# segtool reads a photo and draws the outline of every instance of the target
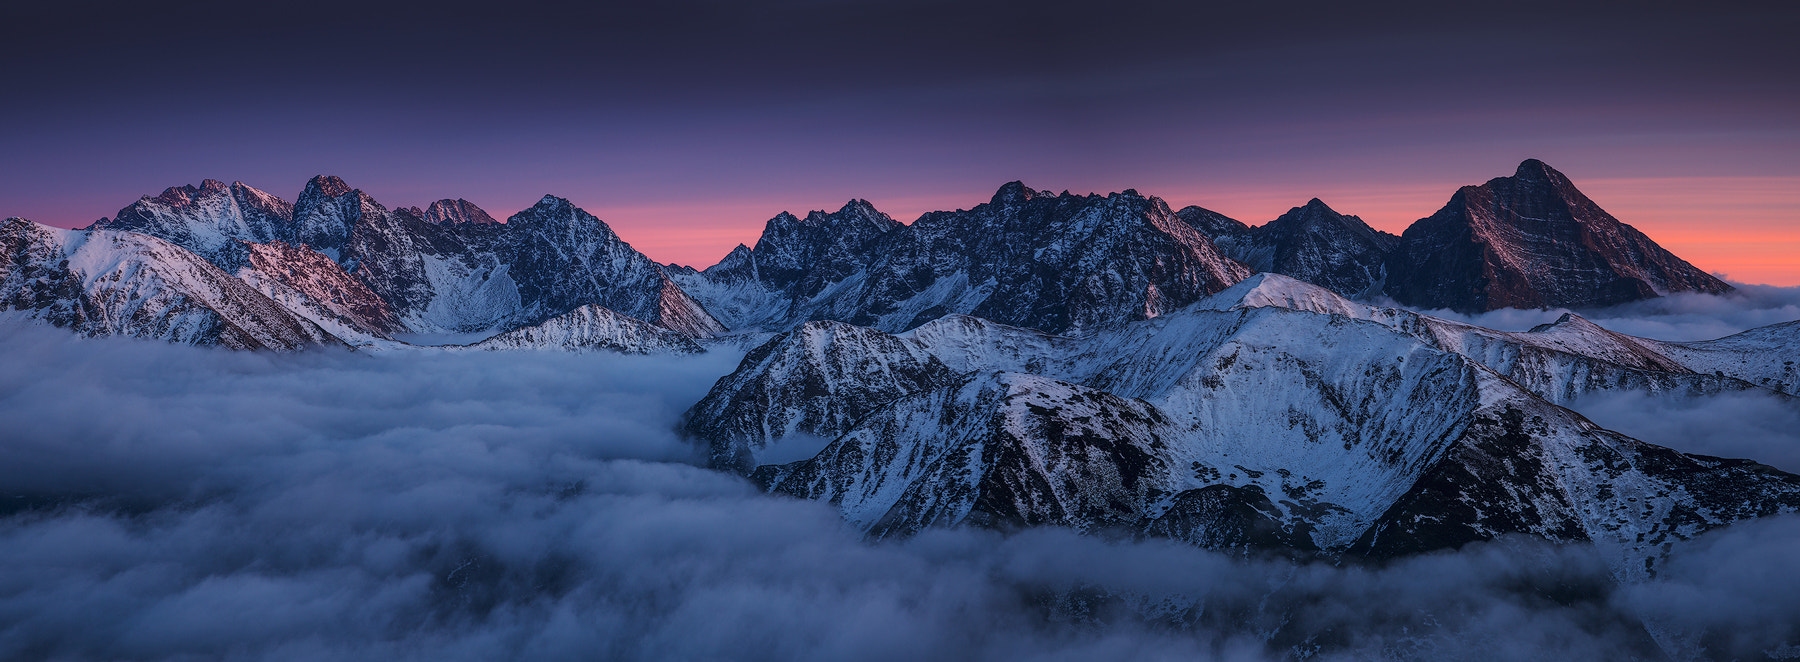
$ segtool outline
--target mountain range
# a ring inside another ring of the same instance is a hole
[[[749,351],[684,417],[682,427],[718,469],[742,473],[768,491],[830,503],[871,536],[906,536],[932,526],[1064,526],[1103,535],[1171,538],[1234,552],[1385,559],[1515,533],[1602,544],[1623,574],[1650,575],[1670,543],[1745,518],[1800,511],[1800,478],[1753,462],[1682,454],[1600,428],[1566,407],[1593,391],[1622,390],[1691,394],[1757,392],[1798,407],[1800,322],[1781,323],[1710,342],[1670,343],[1611,332],[1573,313],[1524,333],[1492,330],[1413,309],[1596,308],[1680,292],[1724,294],[1732,290],[1600,209],[1556,169],[1528,159],[1511,175],[1457,190],[1446,206],[1396,237],[1314,199],[1259,227],[1129,190],[1105,195],[1056,193],[1010,182],[973,209],[931,212],[904,224],[858,199],[833,212],[775,215],[754,246],[741,245],[707,269],[657,264],[571,202],[550,195],[501,222],[465,199],[390,209],[336,177],[313,177],[292,202],[242,184],[208,180],[145,197],[83,230],[63,230],[13,218],[0,227],[0,313],[93,336],[120,335],[240,349],[285,351],[324,346],[393,351],[443,337],[473,339],[448,351],[601,351],[690,354],[729,344]]]

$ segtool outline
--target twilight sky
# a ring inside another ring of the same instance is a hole
[[[164,188],[211,178],[242,181],[291,199],[312,174],[338,174],[392,208],[463,196],[502,218],[553,192],[595,213],[652,258],[706,266],[739,242],[752,242],[768,217],[865,198],[904,222],[928,210],[972,207],[1013,178],[1041,189],[1103,192],[1131,188],[1260,224],[1313,196],[1393,233],[1438,208],[1458,186],[1510,174],[1519,160],[1535,156],[1562,170],[1602,206],[1700,267],[1741,281],[1800,286],[1800,39],[1800,3],[1634,2],[1383,3],[1271,2],[1173,9],[1154,3],[853,2],[838,0],[616,4],[285,2],[114,3],[71,1],[0,6],[0,214],[77,227]]]

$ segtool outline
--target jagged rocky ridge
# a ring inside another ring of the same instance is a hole
[[[1002,187],[991,200],[972,209],[927,213],[911,225],[898,225],[858,200],[833,215],[813,214],[805,221],[778,215],[754,249],[739,248],[718,265],[701,272],[678,272],[681,282],[710,309],[719,309],[738,323],[770,330],[785,330],[810,320],[838,320],[894,332],[908,329],[953,312],[1059,333],[1084,333],[1175,310],[1246,277],[1250,271],[1222,254],[1204,235],[1174,215],[1162,200],[1129,191],[1107,195],[1052,194],[1012,182]]]
[[[551,195],[502,224],[467,200],[439,200],[428,207],[389,210],[336,177],[314,177],[292,205],[252,187],[209,180],[146,197],[92,227],[134,231],[166,239],[245,279],[280,304],[359,347],[391,342],[395,333],[492,333],[538,324],[585,305],[598,305],[701,339],[729,330],[784,331],[810,320],[839,320],[894,332],[955,312],[1046,331],[1079,336],[1177,310],[1258,271],[1290,275],[1348,296],[1387,294],[1412,305],[1477,311],[1503,305],[1602,305],[1672,291],[1727,291],[1729,287],[1699,272],[1593,205],[1560,173],[1532,159],[1511,176],[1459,191],[1446,208],[1397,239],[1314,200],[1256,228],[1194,206],[1172,213],[1161,200],[1131,191],[1107,195],[1053,195],[1013,181],[975,209],[929,213],[911,225],[901,224],[859,199],[833,213],[781,214],[770,220],[755,247],[740,246],[718,264],[702,271],[656,264],[621,241],[603,222]],[[1791,384],[1779,371],[1752,376]],[[251,249],[278,242],[287,248]]]
[[[360,280],[350,276],[323,254],[277,240],[267,243],[243,243],[248,262],[235,275],[290,311],[317,324],[338,338],[356,346],[369,346],[392,340],[392,334],[406,330],[405,326],[389,304]]]
[[[784,331],[810,320],[839,320],[897,333],[948,313],[963,313],[1050,332],[1076,335],[1180,308],[1255,271],[1288,275],[1354,298],[1390,297],[1410,306],[1474,312],[1506,307],[1600,307],[1677,292],[1726,293],[1730,286],[1684,262],[1596,206],[1560,173],[1539,161],[1527,159],[1511,176],[1460,189],[1443,209],[1397,236],[1378,231],[1316,199],[1256,228],[1197,206],[1170,213],[1163,201],[1131,191],[1105,196],[1052,195],[1013,181],[975,209],[928,213],[911,225],[899,224],[859,199],[834,213],[812,212],[803,219],[784,213],[770,220],[755,247],[739,246],[717,264],[704,270],[670,266],[674,278],[731,328]]]
[[[700,293],[708,309],[730,328],[782,328],[795,318],[805,319],[808,313],[807,304],[825,290],[858,274],[873,259],[874,241],[889,232],[905,227],[864,200],[851,200],[834,214],[815,210],[802,219],[784,211],[768,221],[754,249],[740,244],[717,264],[700,273],[689,268],[674,268],[676,281],[690,291]]]
[[[1434,318],[1354,314],[1357,305],[1320,288],[1269,274],[1178,312],[1082,338],[1063,337],[964,316],[947,316],[900,335],[830,322],[810,322],[756,350],[689,413],[686,431],[711,443],[715,464],[742,469],[755,464],[758,451],[798,432],[831,440],[810,460],[754,468],[753,476],[770,490],[837,503],[848,520],[878,535],[910,533],[926,526],[971,525],[1006,528],[1049,524],[1173,537],[1224,548],[1263,548],[1384,556],[1452,546],[1509,532],[1604,542],[1621,551],[1621,567],[1644,572],[1664,542],[1738,519],[1800,509],[1800,479],[1748,462],[1683,455],[1607,432],[1521,386],[1535,379],[1548,395],[1625,382],[1588,379],[1602,365],[1624,374],[1667,376],[1669,388],[1759,388],[1739,380],[1721,381],[1641,352],[1643,345],[1569,322],[1523,335],[1435,326]],[[1562,357],[1585,370],[1543,369],[1552,363],[1515,360],[1534,351]],[[1478,359],[1512,358],[1498,370]]]

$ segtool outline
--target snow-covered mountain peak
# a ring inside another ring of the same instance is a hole
[[[188,185],[168,188],[158,196],[145,196],[119,211],[113,218],[99,220],[88,229],[131,231],[158,237],[188,249],[229,272],[244,265],[245,254],[237,242],[263,242],[287,238],[291,232],[293,207],[284,200],[240,183],[230,185],[208,178],[198,186]]]
[[[1283,230],[1288,232],[1307,231],[1318,232],[1347,231],[1367,240],[1384,245],[1391,244],[1397,237],[1376,231],[1356,216],[1339,213],[1316,196],[1300,207],[1295,207],[1265,226],[1265,231]]]
[[[1256,271],[1278,273],[1316,284],[1343,295],[1360,297],[1378,293],[1386,279],[1385,262],[1398,237],[1374,230],[1359,218],[1339,213],[1316,197],[1304,205],[1293,208],[1274,220],[1253,228],[1235,220],[1197,207],[1188,207],[1176,213],[1184,222],[1210,237],[1229,256]]]
[[[1369,307],[1349,300],[1325,288],[1283,275],[1265,272],[1253,275],[1195,304],[1196,309],[1229,310],[1243,308],[1274,307],[1328,314],[1336,314],[1356,318],[1366,318]]]
[[[769,222],[773,226],[779,221],[786,223],[800,223],[808,226],[822,228],[832,232],[847,234],[859,237],[869,236],[871,230],[876,234],[894,229],[901,224],[877,209],[866,200],[853,199],[845,203],[837,212],[826,212],[822,210],[810,211],[804,220],[795,219],[792,215],[785,212]]]
[[[1530,181],[1534,180],[1554,183],[1558,181],[1567,182],[1568,178],[1545,162],[1535,158],[1527,158],[1521,162],[1515,171],[1514,177],[1522,181]]]
[[[508,265],[508,275],[515,285],[521,320],[543,321],[586,304],[593,304],[700,339],[724,332],[725,327],[673,280],[664,268],[619,238],[606,223],[563,198],[547,195],[535,205],[512,216],[502,227],[505,234],[504,263]]]

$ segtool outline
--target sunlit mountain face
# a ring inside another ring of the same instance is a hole
[[[295,6],[81,4],[0,9],[5,55],[0,227],[0,659],[1787,659],[1800,644],[1800,264],[1794,264],[1796,11],[1784,8],[1333,5],[1177,9],[1149,4],[687,4],[647,7],[330,4]]]

